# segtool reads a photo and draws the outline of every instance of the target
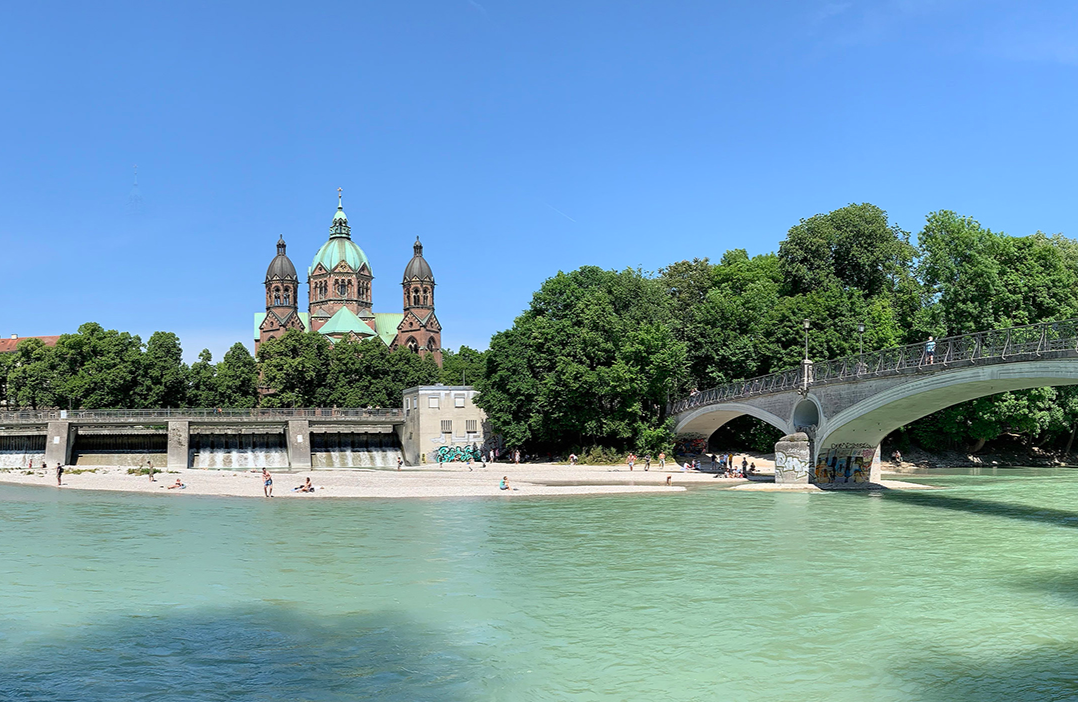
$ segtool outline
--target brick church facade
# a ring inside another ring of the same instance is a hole
[[[403,304],[401,313],[378,313],[373,311],[372,282],[374,278],[371,266],[364,252],[351,238],[351,232],[339,195],[338,209],[333,217],[327,242],[317,252],[308,270],[308,299],[306,312],[299,312],[300,282],[293,264],[286,254],[286,245],[282,237],[277,243],[277,254],[268,267],[265,282],[265,313],[255,313],[254,335],[256,354],[262,343],[293,329],[318,332],[334,342],[343,338],[360,339],[376,337],[392,349],[405,347],[421,355],[430,355],[441,365],[441,328],[435,313],[435,280],[430,267],[423,256],[423,247],[418,238],[413,247],[414,255],[405,267],[402,280]]]

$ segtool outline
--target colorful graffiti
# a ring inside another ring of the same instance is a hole
[[[435,460],[439,463],[458,461],[464,462],[469,460],[476,461],[480,461],[480,452],[477,446],[473,445],[471,446],[442,446],[437,449],[435,453]]]
[[[863,445],[849,444],[832,446],[821,453],[812,472],[812,482],[819,484],[852,484],[869,482],[872,463],[875,457],[876,448]]]

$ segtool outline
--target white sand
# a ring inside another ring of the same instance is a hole
[[[716,478],[709,474],[656,469],[646,472],[638,467],[632,473],[624,466],[566,466],[549,464],[493,465],[483,468],[477,463],[470,472],[465,465],[453,463],[443,466],[405,467],[402,471],[365,469],[292,472],[272,469],[274,497],[309,499],[319,497],[414,498],[418,497],[521,496],[663,492],[680,492],[691,484],[732,485],[744,481],[732,479]],[[211,495],[253,497],[263,497],[261,472],[189,469],[158,473],[152,484],[146,475],[130,475],[126,467],[97,467],[93,469],[74,467],[64,473],[62,489],[108,490],[178,495]],[[0,482],[7,483],[56,487],[55,472],[36,470],[29,475],[22,469],[0,470]],[[313,494],[293,492],[293,488],[303,484],[306,477],[310,477],[317,491]],[[186,486],[184,490],[165,489],[179,478]],[[507,476],[511,491],[498,490],[502,476]],[[665,485],[667,476],[671,476],[672,486]],[[96,470],[76,474],[73,470]]]
[[[485,468],[476,463],[471,471],[464,464],[454,463],[441,466],[406,467],[402,470],[343,469],[294,472],[272,469],[274,497],[306,499],[325,497],[367,498],[498,497],[683,492],[687,486],[711,485],[750,490],[820,489],[813,486],[788,487],[739,479],[717,478],[708,473],[683,472],[679,469],[659,470],[656,465],[646,472],[638,465],[632,473],[624,466],[574,466],[550,464],[492,464]],[[207,495],[249,497],[263,497],[261,473],[248,471],[188,469],[158,473],[152,484],[146,475],[130,475],[127,467],[69,467],[63,477],[63,489],[105,490],[175,495]],[[0,483],[56,487],[55,472],[36,469],[28,475],[24,469],[2,469],[0,473]],[[293,488],[302,484],[308,476],[316,488],[314,493],[293,492]],[[770,462],[756,458],[757,469],[766,474],[774,470]],[[897,481],[883,481],[888,488],[925,487]],[[507,476],[511,491],[498,490],[502,476]],[[178,479],[187,486],[183,489],[166,489]],[[668,475],[672,485],[665,485]]]

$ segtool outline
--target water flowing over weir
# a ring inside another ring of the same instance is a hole
[[[0,436],[0,468],[26,467],[32,459],[36,466],[40,466],[44,459],[46,436]]]
[[[315,468],[342,467],[396,467],[398,458],[402,456],[400,441],[395,433],[316,433],[311,435],[312,463]]]
[[[195,468],[222,469],[245,468],[286,468],[289,464],[284,434],[192,434],[190,438],[190,467]]]

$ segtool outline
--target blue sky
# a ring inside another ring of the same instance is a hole
[[[485,347],[492,333],[509,326],[545,278],[584,265],[652,270],[685,257],[719,257],[730,247],[770,252],[799,219],[855,202],[872,201],[915,234],[928,211],[951,208],[1011,234],[1078,232],[1075,192],[1078,4],[957,0],[882,0],[875,2],[508,2],[504,0],[405,1],[336,3],[8,3],[0,27],[0,258],[0,334],[58,334],[91,320],[144,336],[158,329],[179,332],[189,360],[206,346],[218,357],[236,340],[251,344],[252,315],[263,303],[262,279],[282,233],[298,269],[304,270],[326,235],[340,186],[354,237],[373,263],[375,311],[398,311],[400,277],[418,234],[436,275],[444,347]],[[133,165],[138,164],[142,213],[129,210]]]

